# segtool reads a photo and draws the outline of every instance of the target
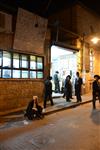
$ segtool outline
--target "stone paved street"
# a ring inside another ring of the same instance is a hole
[[[91,93],[87,94],[86,94],[82,96],[82,103],[76,103],[76,98],[74,95],[72,100],[70,101],[72,102],[66,102],[65,98],[60,97],[56,98],[53,99],[54,103],[54,104],[55,105],[51,106],[49,101],[48,100],[47,107],[44,114],[47,115],[60,111],[73,108],[74,107],[76,107],[84,104],[87,103],[91,102],[92,96],[91,98]],[[2,130],[4,128],[11,128],[13,126],[23,126],[28,123],[26,122],[28,121],[29,124],[31,122],[25,119],[27,118],[24,117],[24,110],[21,111],[15,112],[13,112],[9,114],[4,113],[6,114],[4,115],[0,114],[0,130]],[[60,95],[62,94],[58,95],[58,96],[62,96]],[[41,103],[40,105],[42,105]]]
[[[28,121],[24,122],[24,126],[22,125],[24,121],[20,121],[18,126],[18,122],[16,122],[9,128],[2,128],[2,130],[0,130],[0,150],[51,150],[56,150],[54,149],[61,150],[99,150],[100,148],[100,105],[97,100],[97,108],[96,110],[92,110],[92,104],[90,103],[76,107],[75,108],[57,112],[50,115],[45,116],[44,120]]]

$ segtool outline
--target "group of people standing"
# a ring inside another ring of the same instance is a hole
[[[72,99],[72,88],[71,77],[72,76],[68,75],[65,80],[64,85],[64,96],[66,97],[66,101],[70,102],[71,100],[69,99]],[[77,102],[82,102],[81,93],[81,86],[83,83],[83,81],[79,74],[79,72],[76,72],[75,85],[75,97],[76,95]]]
[[[44,83],[45,87],[44,96],[44,108],[46,108],[46,101],[49,99],[51,101],[51,105],[52,105],[54,104],[52,98],[52,81],[51,83],[52,77],[49,76],[49,78],[48,76]],[[64,94],[63,97],[66,97],[66,101],[68,102],[72,101],[69,99],[72,99],[72,88],[71,77],[72,76],[68,75],[65,80],[64,85],[64,91],[63,89]],[[83,82],[81,77],[79,76],[79,72],[76,73],[75,84],[75,93],[77,100],[77,102],[81,102],[82,101],[81,94],[81,86]],[[56,74],[54,76],[55,90],[57,93],[60,92],[60,89],[58,75],[56,75],[60,72],[56,71]]]
[[[100,77],[99,75],[94,75],[94,80],[92,86],[92,95],[93,109],[97,108],[96,107],[95,105],[97,97],[98,97],[100,103],[100,85],[99,81]],[[54,105],[52,97],[52,81],[51,83],[52,77],[47,77],[46,81],[45,79],[45,84],[44,99],[44,108],[46,108],[46,101],[49,99],[51,103],[51,105]],[[63,97],[65,97],[67,102],[68,102],[72,101],[70,100],[73,99],[72,94],[72,90],[73,92],[72,88],[71,77],[70,75],[67,75],[65,80],[64,82],[64,86],[63,93],[64,91]],[[83,81],[82,77],[80,76],[79,72],[76,72],[76,76],[74,84],[75,92],[76,99],[77,101],[75,102],[82,102],[81,92]],[[54,76],[55,90],[57,93],[60,92],[60,88],[58,74],[59,73],[57,70]]]
[[[72,89],[71,76],[69,75],[67,76],[66,77],[66,78],[64,82],[64,85],[63,90],[64,94],[63,97],[66,97],[66,101],[69,101],[67,102],[72,101],[69,99],[72,99]],[[81,94],[81,86],[83,83],[83,81],[79,74],[79,72],[76,72],[75,85],[75,93],[77,100],[77,102],[81,102],[82,101]],[[54,79],[55,89],[55,93],[60,93],[60,88],[59,79],[58,75],[59,73],[57,70],[54,75]]]
[[[29,117],[28,118],[28,119],[33,120],[33,118],[36,118],[34,117],[41,119],[43,118],[43,109],[38,103],[38,98],[37,96],[33,96],[33,100],[29,102],[29,103],[26,110],[25,116]],[[50,76],[48,76],[46,80],[44,82],[44,102],[43,106],[45,110],[46,106],[47,100],[50,100],[52,106],[54,105],[52,97],[52,81],[51,83],[52,77]],[[96,101],[98,96],[99,101],[100,103],[100,85],[99,81],[100,77],[99,75],[94,75],[94,80],[92,86],[92,94],[93,99],[92,101],[93,105],[93,109],[97,108],[96,107]],[[67,75],[64,83],[64,93],[63,98],[64,96],[66,97],[66,101],[68,102],[72,101],[69,99],[72,99],[72,89],[71,76],[69,75]],[[81,87],[83,83],[83,81],[81,77],[80,76],[79,72],[76,72],[75,85],[75,94],[77,101],[78,102],[82,102],[81,93]]]

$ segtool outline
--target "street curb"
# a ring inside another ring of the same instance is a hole
[[[46,112],[42,113],[45,115],[49,115],[60,111],[65,111],[63,110],[74,108],[81,105],[92,102],[92,100],[88,100],[88,101],[76,103],[69,106],[67,106],[53,110]],[[10,116],[14,115],[16,119],[17,118],[21,118],[24,117],[24,111],[26,110],[22,109],[24,110],[20,110],[15,112],[11,112],[6,114],[0,115],[1,119],[3,117],[9,116],[12,115]],[[23,115],[20,114],[21,112],[22,114]],[[13,116],[12,119],[14,118]]]
[[[85,105],[84,104],[92,102],[92,100],[90,100],[83,102],[74,104],[69,106],[65,106],[65,107],[54,110],[53,110],[46,112],[45,112],[42,114],[47,115],[55,113],[59,111],[64,111],[62,110],[70,109],[81,105]]]
[[[0,113],[0,117],[4,117],[3,116],[15,114],[15,115],[25,111],[26,109],[26,107],[23,107],[23,108],[11,110],[11,111],[3,113]]]

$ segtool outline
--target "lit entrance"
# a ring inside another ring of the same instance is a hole
[[[54,75],[56,71],[60,72],[58,74],[60,87],[60,91],[61,93],[64,85],[64,81],[67,75],[71,75],[72,79],[71,77],[72,85],[74,85],[75,76],[77,69],[77,60],[76,53],[73,53],[75,52],[69,49],[65,49],[57,46],[52,46],[51,49],[51,68],[50,73],[53,79],[52,78],[53,91],[55,92],[54,76]]]

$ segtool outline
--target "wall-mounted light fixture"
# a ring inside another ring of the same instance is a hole
[[[100,39],[96,37],[95,37],[90,40],[94,43],[92,44],[97,44]]]

